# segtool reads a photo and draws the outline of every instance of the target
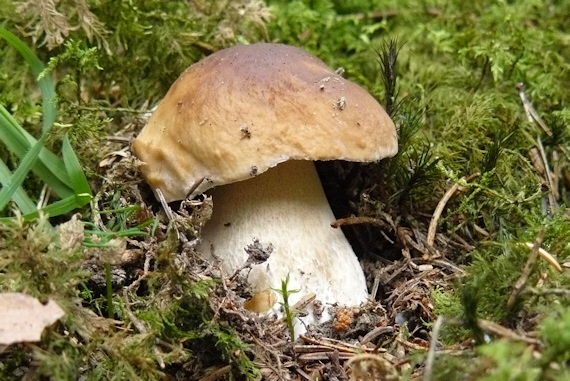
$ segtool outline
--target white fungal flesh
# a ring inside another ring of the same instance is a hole
[[[327,200],[314,165],[311,161],[290,161],[281,164],[252,179],[215,188],[209,191],[213,198],[214,206],[213,216],[206,224],[202,232],[202,242],[198,248],[201,252],[219,259],[226,274],[231,276],[249,257],[243,249],[257,238],[264,247],[271,243],[274,249],[268,261],[254,266],[247,280],[256,293],[272,288],[280,289],[282,281],[290,274],[289,290],[297,289],[301,291],[291,295],[289,303],[293,304],[311,292],[325,305],[335,303],[341,305],[354,306],[366,301],[368,295],[363,271],[351,247],[341,230],[329,226],[335,219]],[[302,319],[305,324],[318,322],[311,311],[308,316]],[[330,319],[330,315],[324,314],[322,320]],[[274,307],[275,312],[279,307],[278,302]]]

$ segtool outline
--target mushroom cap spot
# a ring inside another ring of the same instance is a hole
[[[215,186],[245,180],[287,160],[343,160],[361,162],[375,161],[397,154],[397,134],[394,124],[380,104],[364,89],[338,75],[322,61],[299,48],[278,44],[260,43],[236,46],[216,52],[186,69],[172,86],[132,146],[133,153],[143,162],[141,169],[147,181],[153,189],[159,188],[168,202],[195,196]],[[191,196],[188,192],[201,181]]]

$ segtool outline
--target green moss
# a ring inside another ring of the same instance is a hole
[[[557,307],[541,324],[540,336],[544,340],[546,347],[543,360],[544,364],[550,364],[552,361],[565,366],[570,359],[570,308],[566,307]],[[565,371],[570,372],[570,370]]]

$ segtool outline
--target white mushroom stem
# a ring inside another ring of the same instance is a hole
[[[335,219],[325,195],[313,162],[309,161],[287,161],[252,179],[218,187],[209,191],[213,198],[214,208],[211,220],[207,222],[202,232],[202,242],[198,249],[208,255],[212,255],[220,261],[226,274],[230,275],[246,261],[248,256],[243,249],[257,238],[264,247],[271,243],[274,249],[268,261],[254,266],[249,274],[248,281],[256,293],[272,288],[280,290],[282,281],[290,274],[289,290],[301,290],[292,295],[289,301],[292,305],[308,294],[314,293],[317,299],[326,304],[337,303],[341,305],[354,306],[366,301],[368,295],[364,275],[357,258],[341,230],[332,228],[331,224]],[[314,316],[306,316],[305,323],[317,322]],[[279,309],[276,303],[274,310]]]

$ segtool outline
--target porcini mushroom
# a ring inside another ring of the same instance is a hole
[[[229,48],[215,53],[188,68],[172,86],[134,143],[132,150],[143,163],[140,169],[154,191],[160,190],[167,202],[193,197],[207,191],[213,196],[214,208],[212,217],[203,228],[200,250],[219,259],[226,273],[231,274],[248,259],[244,248],[257,238],[262,245],[273,244],[273,251],[267,262],[252,267],[247,280],[257,294],[280,286],[282,280],[290,276],[289,288],[301,290],[292,296],[291,304],[312,292],[320,302],[355,306],[365,301],[368,295],[363,271],[353,250],[341,231],[330,226],[335,219],[325,196],[313,160],[343,160],[370,163],[397,153],[397,136],[395,126],[380,104],[364,89],[338,75],[319,59],[298,48],[284,45],[262,43]],[[307,317],[308,322],[315,321],[316,317]]]

